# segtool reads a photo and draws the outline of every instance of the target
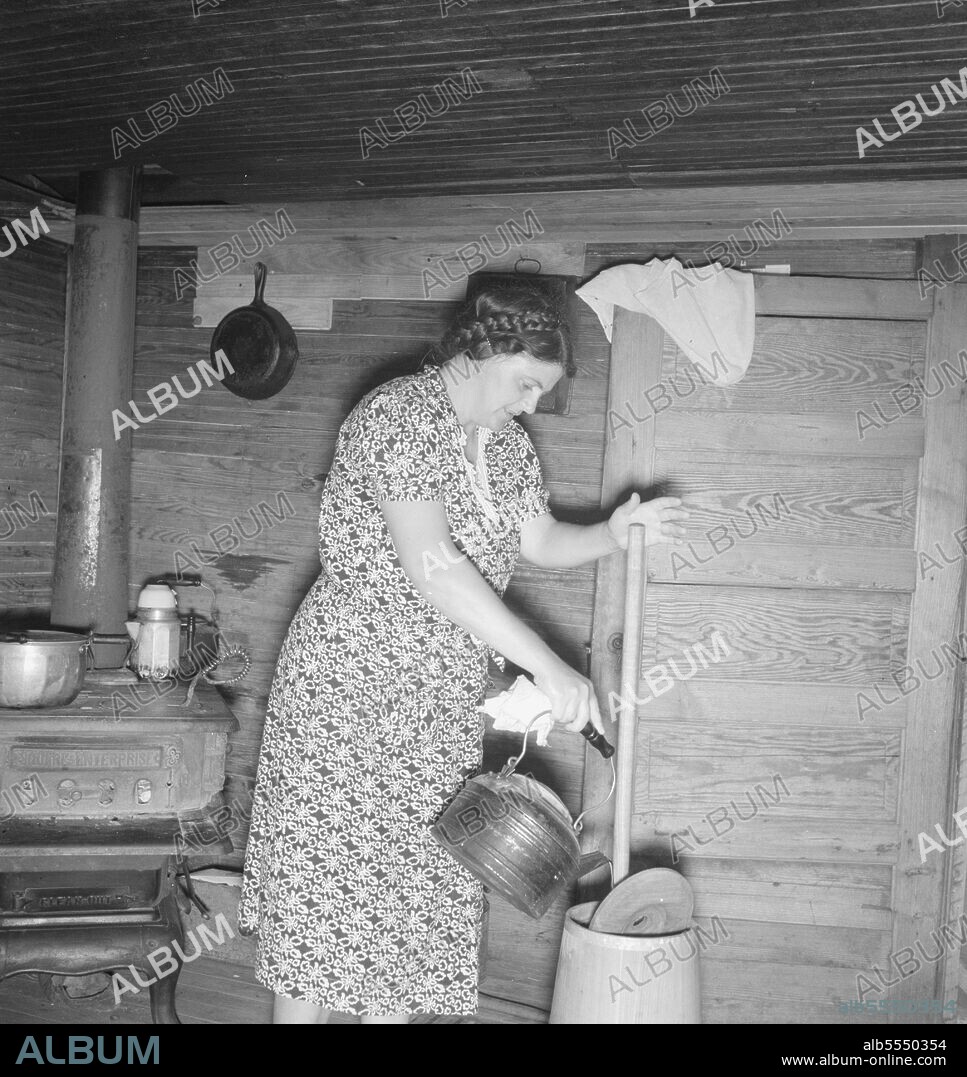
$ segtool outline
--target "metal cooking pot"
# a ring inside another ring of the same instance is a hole
[[[524,754],[510,758],[499,774],[491,773],[471,778],[454,798],[430,830],[436,841],[472,874],[516,908],[534,918],[541,918],[559,895],[581,874],[610,862],[600,852],[581,857],[578,839],[584,812],[573,823],[565,804],[546,786],[532,778],[513,773]]]
[[[72,702],[83,687],[91,643],[131,643],[126,635],[120,635],[49,630],[26,630],[0,633],[0,707],[17,709],[57,707]]]

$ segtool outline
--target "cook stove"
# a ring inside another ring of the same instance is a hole
[[[174,941],[185,951],[177,875],[183,871],[189,895],[192,887],[183,861],[185,832],[209,854],[231,853],[231,842],[216,829],[209,814],[221,807],[228,734],[239,728],[235,717],[216,690],[200,680],[189,704],[184,682],[139,707],[126,686],[98,681],[93,672],[73,704],[49,709],[0,710],[0,979],[23,971],[75,975],[135,968],[145,982],[158,976],[147,956]],[[173,1002],[179,968],[150,986],[152,1019],[157,1023],[179,1023]],[[147,686],[138,687],[138,700],[155,694]],[[127,702],[119,707],[116,692]]]

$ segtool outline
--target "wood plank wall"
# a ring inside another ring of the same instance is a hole
[[[331,331],[298,331],[301,360],[291,383],[279,396],[264,402],[245,402],[215,384],[134,433],[131,605],[145,577],[174,569],[177,550],[184,572],[203,555],[202,578],[217,589],[221,624],[229,641],[248,647],[254,660],[251,674],[227,694],[243,728],[230,745],[228,794],[245,804],[254,778],[267,694],[277,653],[290,618],[318,571],[316,521],[319,497],[341,421],[366,389],[394,375],[416,369],[429,344],[444,331],[453,303],[382,300],[335,300]],[[579,365],[569,416],[534,416],[527,423],[542,459],[557,514],[573,520],[593,520],[601,492],[609,348],[594,316],[580,303],[576,334]],[[192,326],[192,290],[176,300],[173,270],[187,270],[196,248],[143,248],[139,268],[135,401],[145,402],[147,390],[207,356],[211,330]],[[549,1006],[565,899],[538,924],[493,898],[483,988],[488,994],[544,1007]],[[583,670],[591,633],[594,569],[563,573],[523,568],[515,577],[507,600],[570,661]],[[801,240],[789,235],[747,259],[749,267],[788,263],[795,274],[913,279],[919,260],[917,239]],[[534,776],[551,783],[572,810],[579,804],[584,761],[583,740],[558,734],[549,750],[532,759]],[[585,278],[608,265],[674,254],[702,263],[705,242],[693,241],[588,245]],[[485,768],[495,768],[519,745],[515,738],[490,732],[485,743]],[[241,825],[234,835],[238,865],[245,836]],[[189,602],[205,613],[208,604],[183,588]],[[259,509],[260,503],[287,517],[281,521]],[[220,535],[225,554],[214,548]]]
[[[62,393],[67,262],[69,247],[42,236],[16,248],[0,261],[0,617],[31,618],[49,622],[51,572],[53,567]],[[8,246],[5,232],[0,245]]]

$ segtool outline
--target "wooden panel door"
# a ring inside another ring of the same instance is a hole
[[[945,956],[956,953],[945,919],[944,885],[951,850],[932,851],[922,863],[918,835],[939,825],[952,838],[950,764],[964,648],[960,643],[967,503],[967,287],[952,285],[921,300],[916,284],[875,280],[757,278],[757,344],[747,376],[731,388],[706,384],[651,318],[618,310],[614,330],[603,501],[608,504],[629,487],[680,495],[692,510],[688,546],[650,550],[638,697],[632,869],[674,865],[695,887],[697,918],[714,941],[703,952],[703,1019],[710,1022],[887,1021],[886,1014],[843,1015],[839,1001],[921,1000],[941,999]],[[616,555],[598,571],[592,668],[602,703],[618,691],[624,564]],[[592,752],[587,757],[585,803],[594,803],[611,777]],[[610,824],[601,818],[588,820],[585,847],[608,847]]]

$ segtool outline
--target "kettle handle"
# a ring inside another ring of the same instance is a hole
[[[126,665],[130,658],[135,642],[128,633],[121,634],[99,633],[92,630],[87,633],[87,640],[85,647],[89,671],[98,668],[93,665],[93,643],[122,643],[127,644],[127,649],[121,664]]]
[[[522,739],[522,749],[519,756],[511,756],[499,772],[499,776],[503,778],[513,775],[517,767],[526,754],[527,746],[527,736],[535,722],[539,719],[551,713],[549,709],[534,715],[528,723],[523,732]]]
[[[581,731],[581,735],[599,752],[604,759],[610,759],[615,753],[615,748],[605,737],[602,733],[599,733],[589,721]],[[533,716],[524,730],[522,749],[520,755],[509,759],[500,773],[504,777],[514,773],[516,767],[525,756],[527,745],[527,735],[530,731],[531,727],[538,719],[550,714],[550,710],[545,710]]]
[[[617,778],[617,774],[613,758],[607,757],[609,761],[612,778],[610,788],[607,795],[603,800],[596,804],[583,810],[574,821],[573,828],[576,833],[580,834],[583,827],[583,820],[584,816],[601,808],[610,800],[615,791]]]

